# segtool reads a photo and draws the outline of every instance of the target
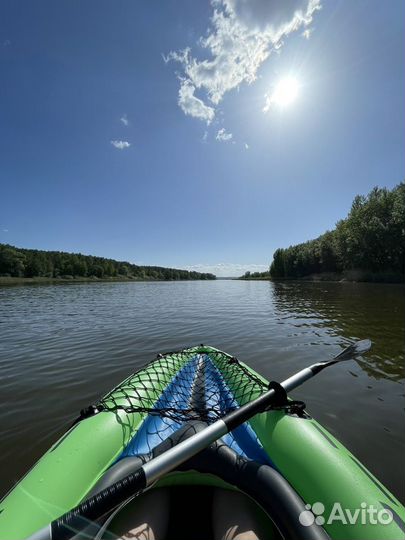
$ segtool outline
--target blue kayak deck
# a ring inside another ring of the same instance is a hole
[[[161,394],[154,406],[157,410],[164,409],[189,410],[197,398],[200,407],[205,408],[208,422],[212,422],[217,418],[238,407],[239,405],[222,375],[208,354],[204,353],[193,356],[174,377]],[[149,453],[159,444],[184,425],[184,421],[165,415],[149,414],[144,420],[137,432],[123,451],[119,459]],[[240,455],[249,459],[262,463],[271,464],[270,460],[249,423],[247,422],[222,438],[222,441]]]

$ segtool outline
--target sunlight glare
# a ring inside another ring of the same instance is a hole
[[[263,109],[265,113],[270,109],[271,105],[275,104],[281,108],[288,106],[294,102],[298,96],[299,86],[297,79],[291,76],[289,76],[280,80],[276,85],[271,95],[267,96],[265,108]]]

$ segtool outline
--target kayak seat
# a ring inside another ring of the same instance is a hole
[[[305,503],[282,475],[276,470],[268,465],[259,463],[239,455],[222,441],[218,441],[180,466],[177,471],[188,471],[193,470],[201,473],[212,474],[251,497],[267,514],[280,532],[283,538],[299,540],[325,540],[329,538],[324,529],[315,523],[309,526],[302,526],[299,520],[299,516],[305,509]],[[147,461],[161,454],[206,427],[204,422],[194,421],[183,426],[154,449],[150,454],[140,456],[128,457],[117,462],[110,468],[93,488],[91,495],[98,492],[131,473]]]

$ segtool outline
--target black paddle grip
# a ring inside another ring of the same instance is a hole
[[[108,487],[83,502],[56,520],[51,523],[51,536],[52,540],[67,540],[73,537],[79,531],[83,529],[83,525],[98,519],[138,492],[142,490],[146,487],[146,479],[144,471],[140,468],[132,474]]]
[[[222,420],[226,424],[228,432],[229,432],[250,419],[257,414],[265,411],[274,401],[277,397],[276,391],[272,388],[271,389],[254,400],[227,414]]]

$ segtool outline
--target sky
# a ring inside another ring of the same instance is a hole
[[[65,0],[1,0],[0,11],[0,242],[20,247],[91,254],[142,264],[210,271],[221,277],[268,269],[274,249],[316,238],[346,216],[355,194],[366,194],[374,185],[392,187],[404,180],[405,116],[405,3],[401,0],[382,2],[366,0],[142,0],[88,0],[84,2]]]

